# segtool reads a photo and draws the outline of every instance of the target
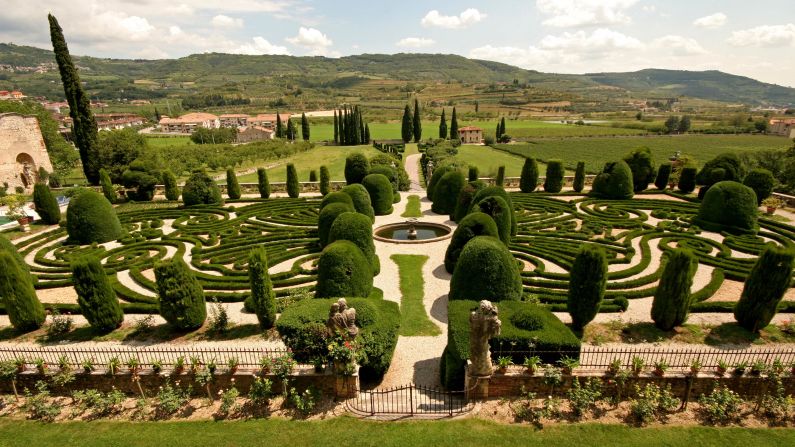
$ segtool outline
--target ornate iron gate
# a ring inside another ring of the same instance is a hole
[[[371,390],[360,390],[357,396],[348,401],[348,406],[351,411],[364,415],[435,415],[439,416],[443,415],[452,416],[468,412],[472,408],[466,398],[464,391],[445,391],[434,388],[411,384],[392,388]]]

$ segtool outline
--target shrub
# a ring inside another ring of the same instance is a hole
[[[315,170],[311,170],[309,176],[309,182],[316,182],[318,181],[317,177],[317,173]]]
[[[111,203],[115,203],[118,199],[116,192],[114,188],[110,177],[107,171],[103,168],[104,169],[100,169],[99,174],[100,185],[102,189],[102,192],[106,199]]]
[[[321,195],[325,197],[326,195],[330,193],[330,175],[327,167],[324,165],[320,167],[320,182],[319,187]]]
[[[720,181],[735,181],[739,182],[743,177],[743,171],[742,164],[738,156],[733,153],[725,153],[717,156],[713,159],[707,162],[698,173],[696,177],[696,184],[701,185],[711,185]],[[716,170],[722,171],[712,172]]]
[[[165,192],[165,196],[167,200],[172,201],[178,200],[181,193],[178,186],[176,177],[171,170],[165,170],[163,173],[163,180]]]
[[[435,168],[431,177],[428,182],[426,190],[426,194],[429,200],[434,201],[435,199],[435,193],[436,187],[439,182],[444,175],[451,171],[456,170],[455,166],[450,165],[446,165]]]
[[[608,267],[607,259],[604,250],[594,245],[584,245],[579,251],[575,258],[570,271],[570,280],[567,303],[568,311],[572,318],[572,326],[576,329],[581,329],[592,320],[598,312],[605,293]]]
[[[520,178],[520,188],[521,192],[526,193],[532,192],[537,188],[538,182],[538,166],[536,160],[533,158],[525,158]]]
[[[315,298],[344,297],[367,297],[371,293],[373,282],[373,273],[368,260],[359,248],[352,242],[344,240],[339,240],[325,247],[318,261],[318,272]]]
[[[264,248],[260,246],[251,251],[249,256],[248,267],[250,285],[251,289],[250,300],[250,307],[256,315],[261,328],[266,329],[273,327],[276,320],[276,304],[274,291],[268,268],[267,254]]]
[[[584,188],[585,182],[585,163],[581,161],[578,162],[576,167],[575,174],[573,182],[573,191],[577,192],[581,192]]]
[[[402,191],[408,191],[410,187],[410,181],[407,172],[402,164],[402,160],[388,154],[383,153],[372,157],[369,161],[371,169],[370,169],[369,173],[380,173],[385,174],[374,169],[382,167],[391,169],[394,173],[394,182],[392,176],[387,175],[393,183],[393,188],[395,192]]]
[[[651,152],[648,147],[640,147],[627,154],[622,160],[628,164],[632,174],[632,184],[635,192],[640,192],[646,190],[649,184],[655,180],[655,171]]]
[[[450,243],[447,248],[444,262],[446,271],[452,274],[460,256],[461,252],[467,243],[476,236],[490,236],[498,238],[499,234],[496,224],[490,215],[480,212],[474,212],[464,217],[460,222],[453,234]]]
[[[94,191],[86,190],[71,199],[67,209],[67,230],[70,242],[84,245],[94,243],[102,243],[118,239],[123,233],[121,225],[114,209],[104,196]]]
[[[122,174],[122,184],[127,188],[135,188],[134,191],[127,190],[127,197],[136,201],[149,201],[153,200],[155,188],[161,175],[159,171],[139,160],[134,160]]]
[[[181,330],[190,330],[197,329],[202,326],[206,318],[206,307],[204,293],[202,287],[184,261],[178,257],[170,260],[157,263],[154,269],[159,297],[160,314],[168,323]]]
[[[563,187],[563,180],[565,173],[562,160],[550,160],[547,162],[546,177],[544,184],[544,191],[552,193],[557,193],[561,191]]]
[[[335,192],[331,192],[324,196],[321,202],[319,210],[321,210],[331,203],[342,203],[346,204],[355,209],[353,201],[349,195],[340,191]]]
[[[432,212],[439,214],[453,214],[461,191],[467,183],[461,171],[454,169],[446,172],[439,180],[435,188],[434,199],[432,206]]]
[[[47,185],[39,183],[34,184],[33,200],[36,210],[43,222],[48,225],[58,224],[60,222],[61,214],[59,206],[55,198]]]
[[[678,189],[683,193],[688,194],[694,191],[696,183],[697,168],[688,166],[683,168],[682,168],[678,184]]]
[[[761,205],[762,201],[770,196],[773,191],[775,180],[772,173],[766,169],[757,168],[752,170],[748,173],[743,181],[743,184],[751,188],[755,192],[757,200],[757,205]]]
[[[671,175],[672,167],[671,163],[666,162],[660,165],[654,182],[657,189],[662,190],[666,190]]]
[[[7,312],[12,325],[16,330],[25,332],[39,329],[45,321],[45,314],[44,309],[37,297],[30,274],[18,264],[13,254],[3,249],[0,253],[0,265],[4,266],[0,270],[0,296]]]
[[[477,192],[486,187],[486,185],[481,181],[477,180],[475,181],[471,181],[465,185],[459,192],[456,202],[455,208],[451,217],[452,221],[459,222],[468,214],[471,207],[473,198]]]
[[[213,205],[222,203],[221,191],[211,177],[203,170],[198,170],[193,172],[187,180],[182,191],[184,206],[205,205]]]
[[[511,219],[513,212],[502,197],[495,195],[487,197],[479,202],[477,206],[480,212],[487,214],[491,217],[497,226],[499,238],[507,247],[511,240]]]
[[[343,213],[356,211],[348,203],[336,202],[334,203],[330,203],[321,209],[318,218],[318,229],[320,245],[322,248],[329,244],[329,234],[333,223],[336,218]]]
[[[241,198],[241,192],[239,183],[235,172],[232,168],[228,168],[226,171],[227,194],[229,198],[234,200]]]
[[[668,252],[668,258],[657,288],[655,292],[651,312],[651,317],[657,327],[662,330],[667,331],[683,324],[687,319],[691,302],[691,287],[698,262],[694,255],[687,249],[676,249]]]
[[[510,196],[502,187],[490,186],[481,189],[475,194],[471,201],[470,212],[479,211],[478,205],[481,201],[490,196],[500,196],[508,205],[508,209],[512,210],[514,209],[512,200]],[[517,234],[517,226],[515,213],[511,212],[511,235],[514,236]]]
[[[102,265],[98,259],[90,255],[77,258],[71,264],[72,277],[75,290],[78,296],[78,303],[81,313],[95,330],[101,333],[107,333],[121,326],[124,315],[115,292]]]
[[[775,246],[771,244],[765,248],[752,269],[744,285],[742,294],[734,310],[734,315],[739,325],[752,332],[756,332],[770,324],[777,311],[777,306],[790,286],[792,275],[793,262],[795,261],[795,252],[789,248]]]
[[[697,217],[693,219],[694,223],[707,230],[717,232],[726,231],[734,233],[754,233],[757,229],[757,201],[755,193],[751,188],[734,181],[724,181],[712,185],[701,203]]]
[[[271,190],[266,169],[264,168],[257,168],[258,190],[260,194],[261,198],[270,198]]]
[[[18,265],[25,273],[29,273],[29,268],[23,257],[19,254],[15,245],[4,236],[0,233],[0,252],[5,252],[9,253],[18,264]]]
[[[659,417],[663,417],[668,413],[674,410],[680,405],[680,401],[671,394],[670,385],[664,388],[652,383],[648,383],[643,389],[639,385],[635,385],[635,391],[636,397],[631,401],[630,408],[630,413],[641,425],[651,422]]]
[[[505,166],[499,166],[497,175],[495,181],[496,186],[503,186],[504,184],[505,170]]]
[[[477,167],[475,166],[470,166],[468,169],[468,181],[471,182],[477,181],[479,177],[479,171]]]
[[[365,176],[368,174],[370,167],[369,163],[365,155],[359,152],[357,152],[349,155],[346,159],[344,171],[345,178],[348,185],[361,183]]]
[[[626,162],[622,161],[606,163],[602,172],[594,180],[591,192],[593,196],[606,199],[619,200],[632,198],[634,194],[633,179],[633,174]]]
[[[295,198],[299,197],[300,193],[300,186],[296,169],[294,165],[291,163],[287,164],[286,183],[286,187],[289,198]]]
[[[373,208],[369,192],[365,187],[357,183],[358,184],[349,185],[343,188],[342,192],[350,196],[353,202],[353,205],[356,211],[369,217],[372,223],[375,221],[375,212]]]
[[[367,189],[375,215],[388,215],[392,213],[393,193],[392,185],[387,177],[381,174],[369,174],[362,179],[361,184]]]
[[[520,300],[523,292],[521,277],[516,261],[506,247],[499,239],[487,236],[477,236],[468,241],[461,252],[453,273],[450,285],[449,300],[488,300],[492,301],[515,300]]]
[[[741,416],[740,411],[743,400],[734,391],[730,390],[724,386],[718,386],[709,394],[702,395],[699,399],[702,414],[707,422],[715,424],[726,424],[730,422],[739,420]]]
[[[400,201],[399,186],[399,179],[396,170],[389,166],[385,165],[372,165],[371,163],[371,168],[368,174],[379,174],[383,175],[388,178],[389,181],[392,186],[393,196],[393,203],[397,203]]]
[[[373,239],[372,224],[368,218],[362,214],[351,211],[340,214],[333,222],[330,229],[328,237],[328,245],[338,240],[346,240],[354,243],[362,252],[368,260],[371,266],[374,275],[380,274],[380,261],[376,254]]]

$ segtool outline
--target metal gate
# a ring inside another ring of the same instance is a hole
[[[468,412],[472,408],[466,398],[464,391],[445,391],[434,388],[411,384],[392,388],[371,390],[360,390],[357,396],[348,401],[348,408],[356,413],[366,415],[423,415],[452,416]]]

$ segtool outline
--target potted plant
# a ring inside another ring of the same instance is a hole
[[[39,373],[43,375],[46,374],[47,369],[47,365],[43,358],[38,358],[34,360],[35,367],[39,372]]]
[[[135,356],[129,358],[126,364],[130,373],[134,375],[138,373],[140,366],[140,362],[137,357],[133,357]]]
[[[742,376],[745,372],[747,368],[747,362],[740,362],[735,365],[734,368],[733,374],[738,376]]]
[[[608,367],[608,373],[615,376],[621,369],[622,365],[622,361],[619,359],[613,359]]]
[[[121,362],[118,357],[112,357],[108,363],[107,368],[107,373],[112,376],[116,374],[121,366]]]
[[[696,359],[691,362],[690,367],[690,371],[693,376],[699,375],[698,374],[702,367],[702,363],[701,363],[700,359]]]
[[[766,208],[767,214],[771,214],[771,215],[775,213],[776,209],[780,208],[785,204],[782,200],[772,196],[762,200],[761,205]]]
[[[24,208],[27,201],[26,195],[18,194],[13,194],[0,198],[0,205],[7,206],[6,216],[17,221],[23,231],[27,231],[26,227],[30,222],[33,219],[25,213]]]
[[[654,363],[654,374],[659,377],[665,376],[664,375],[667,370],[669,366],[665,360],[666,359],[662,359]]]
[[[160,360],[156,360],[152,362],[152,371],[156,374],[160,374],[162,370],[163,366],[162,361]]]
[[[228,358],[227,363],[229,374],[234,374],[237,370],[239,365],[239,361],[237,357],[233,356]]]
[[[262,374],[265,375],[269,373],[271,369],[272,365],[272,361],[270,357],[264,356],[260,359],[259,363],[261,371]]]
[[[632,364],[632,371],[635,376],[639,375],[642,371],[645,365],[645,362],[643,358],[637,356],[633,356],[631,364]]]
[[[24,371],[26,367],[26,362],[25,358],[21,357],[17,357],[14,361],[15,366],[17,367],[17,371],[20,373]]]
[[[760,360],[756,360],[751,366],[751,375],[756,376],[760,376],[767,368],[767,367],[766,363]]]
[[[564,357],[557,362],[561,365],[564,374],[572,374],[574,368],[579,367],[579,360],[569,357]]]
[[[315,373],[319,374],[323,372],[324,370],[324,360],[322,357],[318,356],[314,358],[313,357],[312,362]]]
[[[180,374],[184,371],[185,365],[185,357],[183,356],[179,356],[175,361],[173,370],[175,374]]]
[[[497,372],[503,374],[507,371],[508,366],[512,365],[513,364],[512,359],[510,356],[500,356],[497,360]]]
[[[724,376],[728,369],[729,364],[722,360],[718,360],[716,370],[718,376]]]
[[[541,361],[540,357],[536,356],[530,357],[525,357],[523,365],[526,369],[527,374],[533,375],[540,365]]]

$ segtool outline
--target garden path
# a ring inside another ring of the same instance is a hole
[[[419,176],[419,161],[422,155],[423,154],[413,154],[406,157],[405,163],[406,169],[410,182],[410,191],[415,192],[420,191],[424,191],[421,185],[421,182]]]

